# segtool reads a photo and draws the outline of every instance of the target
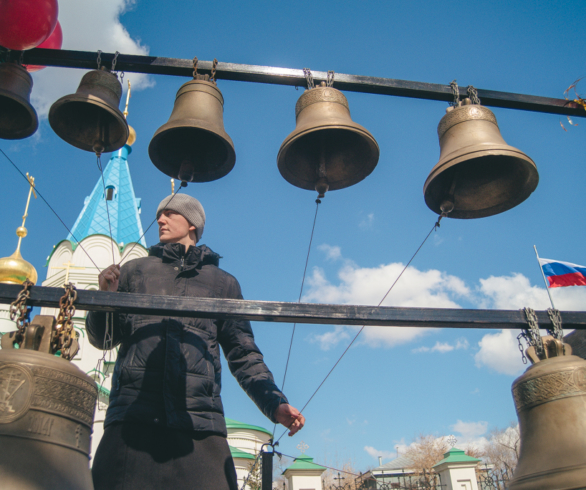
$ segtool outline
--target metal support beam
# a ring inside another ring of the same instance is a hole
[[[341,325],[393,326],[412,327],[497,329],[520,329],[528,326],[523,310],[489,310],[389,307],[297,303],[244,300],[163,296],[79,290],[75,305],[78,310],[121,312],[149,315],[230,319],[271,322]],[[31,290],[29,305],[57,308],[64,289],[35,286]],[[586,312],[561,312],[563,328],[586,330]],[[20,285],[0,284],[0,303],[11,303],[22,289]],[[553,327],[546,311],[536,311],[541,328]]]
[[[451,102],[453,97],[449,84],[443,85],[384,78],[335,73],[335,88],[345,91],[397,96]],[[476,87],[483,106],[489,106],[580,117],[586,117],[586,111],[579,105],[567,100],[487,90]],[[306,86],[306,81],[302,69],[295,69],[219,62],[217,68],[216,79],[295,86]],[[191,77],[193,70],[192,60],[158,57],[120,54],[117,59],[116,71]],[[97,52],[42,49],[36,48],[22,52],[22,62],[28,64],[89,69],[97,68]],[[212,61],[198,61],[198,72],[205,74],[211,73]],[[101,53],[101,63],[109,69],[114,58],[114,53]],[[314,78],[317,82],[327,80],[327,72],[311,71]],[[11,52],[10,57],[14,59],[20,59],[21,52]]]

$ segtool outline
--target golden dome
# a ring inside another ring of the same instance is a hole
[[[37,271],[30,263],[23,259],[18,248],[10,257],[0,258],[0,283],[15,284],[23,284],[27,279],[35,284],[38,278]]]
[[[132,146],[136,140],[136,133],[133,127],[129,125],[128,127],[129,129],[129,135],[128,139],[126,143],[127,145]]]

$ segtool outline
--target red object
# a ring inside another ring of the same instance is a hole
[[[13,50],[26,50],[36,47],[45,41],[52,33],[56,26],[58,15],[58,0],[0,0],[0,45]]]
[[[62,45],[63,37],[62,30],[59,22],[58,21],[53,32],[45,41],[38,46],[38,48],[53,49],[61,49]],[[42,69],[46,66],[36,65],[24,65],[28,72],[34,72]]]

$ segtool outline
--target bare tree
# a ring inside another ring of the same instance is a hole
[[[520,447],[520,434],[518,424],[512,422],[509,427],[502,429],[495,428],[489,432],[489,442],[485,448],[484,455],[486,461],[494,465],[494,469],[506,475],[511,478],[518,462]]]
[[[431,483],[433,472],[432,467],[444,458],[444,453],[448,451],[449,446],[444,438],[438,438],[430,434],[419,434],[403,454],[413,462],[413,469],[418,475],[420,479],[427,483]]]

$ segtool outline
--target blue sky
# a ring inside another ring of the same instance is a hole
[[[586,74],[584,60],[586,5],[582,2],[517,1],[453,2],[410,1],[186,2],[60,0],[60,21],[63,28],[64,48],[208,60],[356,74],[446,84],[456,78],[460,86],[561,98],[571,82]],[[417,433],[455,434],[460,444],[480,440],[491,427],[505,427],[516,417],[510,391],[511,382],[523,371],[514,333],[496,331],[366,328],[306,410],[307,425],[299,435],[281,440],[280,451],[296,456],[301,439],[309,445],[308,453],[321,463],[353,459],[358,470],[393,456],[396,446],[408,444]],[[503,214],[478,220],[443,220],[384,303],[391,305],[478,308],[548,308],[548,301],[532,247],[534,243],[543,257],[584,264],[584,119],[575,118],[573,127],[564,117],[493,108],[505,141],[533,158],[541,175],[538,187],[526,202]],[[421,188],[440,155],[436,130],[447,103],[346,92],[353,120],[367,128],[377,140],[382,154],[374,173],[354,187],[328,193],[320,206],[304,294],[305,301],[377,304],[437,219],[425,205]],[[282,141],[295,127],[294,105],[304,88],[218,81],[225,100],[224,121],[237,153],[235,169],[220,181],[189,185],[186,192],[200,199],[208,215],[203,242],[223,256],[221,266],[237,277],[247,299],[297,301],[315,209],[315,193],[292,187],[279,174],[275,160]],[[49,68],[35,74],[32,100],[41,117],[40,131],[24,141],[0,141],[0,147],[24,170],[34,175],[41,191],[68,226],[72,225],[99,176],[93,155],[71,147],[54,135],[45,117],[49,107],[58,97],[74,92],[82,75],[81,70]],[[159,172],[149,160],[147,148],[153,133],[169,118],[176,91],[188,78],[124,74],[134,84],[128,120],[139,135],[129,159],[136,195],[142,198],[144,229],[149,225],[160,200],[170,193],[169,178]],[[298,325],[285,390],[293,405],[302,407],[356,333],[353,327]],[[31,205],[22,253],[45,278],[44,259],[67,232],[39,199]],[[5,160],[1,160],[0,198],[5,217],[0,257],[13,253],[28,186]],[[283,377],[292,325],[257,323],[252,328],[279,385]],[[228,417],[273,429],[226,371],[223,396]],[[585,288],[566,288],[552,291],[557,307],[568,310],[585,309]],[[153,228],[145,235],[149,246],[158,240]]]

